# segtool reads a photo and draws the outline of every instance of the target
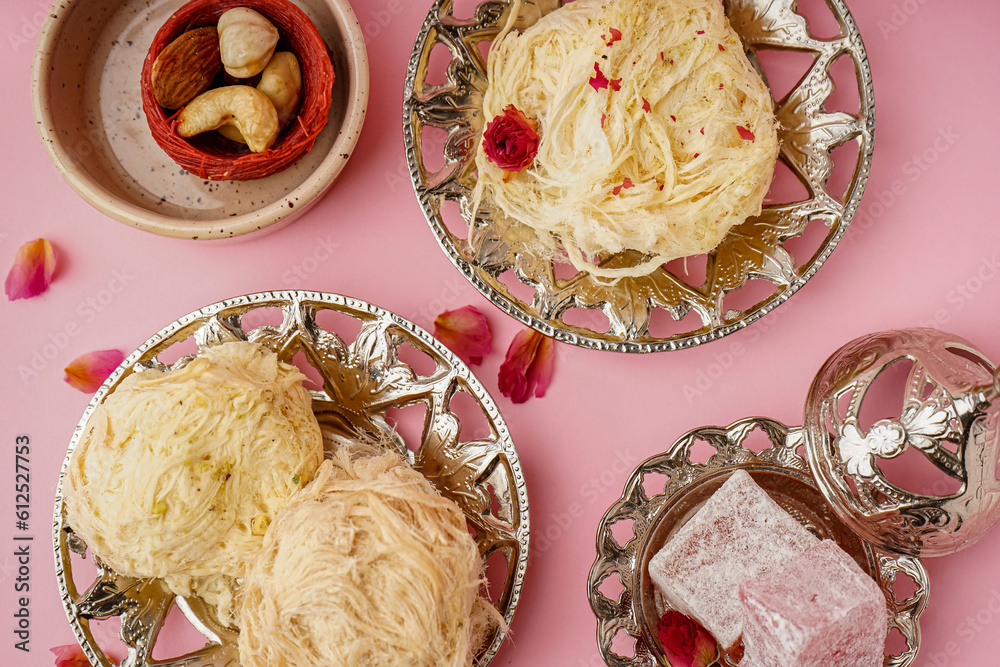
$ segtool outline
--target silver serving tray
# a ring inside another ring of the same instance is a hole
[[[109,667],[113,664],[93,639],[91,621],[119,617],[122,639],[128,652],[122,667],[161,665],[172,667],[239,666],[236,632],[217,623],[211,611],[199,599],[175,597],[157,579],[138,580],[120,576],[94,558],[98,573],[93,581],[77,582],[73,572],[88,548],[64,516],[62,482],[70,459],[92,412],[129,374],[145,368],[165,369],[186,365],[198,352],[186,355],[169,365],[161,361],[173,347],[193,337],[198,349],[233,340],[247,340],[267,346],[290,364],[299,352],[322,380],[322,388],[312,390],[313,404],[328,450],[361,434],[389,435],[413,464],[446,496],[462,507],[487,566],[488,580],[501,583],[489,596],[509,626],[522,588],[528,555],[529,520],[526,486],[517,453],[497,406],[465,364],[428,333],[396,315],[362,301],[333,294],[297,291],[250,294],[207,306],[168,325],[132,353],[98,391],[81,418],[69,446],[56,496],[53,536],[57,574],[64,607],[77,638],[91,664]],[[165,660],[151,658],[166,616],[175,603],[207,641],[205,648]],[[420,442],[403,443],[386,411],[409,406],[425,407]],[[497,627],[474,663],[480,667],[490,664],[506,634]],[[337,325],[320,325],[317,319],[328,322],[326,312]],[[281,324],[263,324],[278,314]],[[463,418],[471,433],[462,432]]]
[[[889,615],[888,632],[902,638],[906,647],[885,656],[884,667],[907,667],[915,659],[920,643],[919,619],[928,601],[929,581],[923,565],[914,557],[885,552],[871,545],[840,520],[821,494],[803,456],[803,432],[766,418],[747,418],[726,427],[702,427],[685,434],[665,452],[642,462],[627,480],[622,497],[612,505],[601,520],[597,533],[597,557],[589,573],[588,596],[598,622],[597,639],[602,658],[612,667],[660,667],[665,656],[657,640],[656,625],[667,605],[656,597],[648,571],[649,560],[737,468],[746,470],[771,497],[817,537],[834,540],[875,580],[886,596]],[[636,640],[633,656],[617,655],[611,644],[621,630]],[[631,521],[634,536],[623,545],[616,539],[612,527],[620,521]],[[611,599],[600,590],[608,577],[619,578],[624,589],[617,599]],[[894,587],[898,579],[908,579],[914,591],[902,600]],[[693,461],[697,447],[708,447],[711,454],[703,464]],[[764,438],[767,447],[756,453],[747,446]],[[727,655],[718,663],[726,667],[736,667],[736,659]]]
[[[838,38],[820,39],[811,36],[805,18],[796,12],[797,0],[725,0],[727,12],[753,63],[759,50],[806,52],[816,58],[791,92],[775,102],[781,146],[779,158],[806,188],[807,200],[764,207],[762,214],[733,229],[718,248],[707,255],[704,283],[687,277],[683,269],[660,268],[646,278],[622,278],[613,284],[570,269],[569,265],[542,260],[507,243],[492,223],[489,210],[481,208],[470,231],[471,196],[476,180],[474,157],[483,128],[482,99],[487,83],[480,45],[491,41],[506,22],[510,0],[487,0],[478,5],[471,19],[455,17],[452,0],[435,0],[418,34],[408,66],[403,105],[403,132],[408,164],[416,195],[432,230],[448,257],[476,288],[507,314],[547,335],[583,347],[624,352],[648,352],[681,349],[714,340],[745,327],[783,303],[812,277],[840,241],[857,209],[870,170],[875,123],[872,78],[866,52],[855,22],[843,0],[826,0],[842,32]],[[824,109],[835,85],[828,70],[841,55],[852,59],[860,98],[858,114]],[[849,184],[843,194],[829,190],[834,148],[855,140],[859,148]],[[819,221],[827,228],[818,248],[804,261],[798,261],[784,244],[803,235],[810,223]],[[516,26],[522,30],[562,4],[556,0],[526,0]],[[441,45],[451,54],[442,85],[428,84],[432,50]],[[656,336],[649,329],[659,309],[679,323],[676,334]],[[635,265],[644,258],[628,251],[605,259],[606,267]],[[771,283],[766,297],[751,288],[741,294],[751,280]],[[432,139],[434,132],[444,136],[443,143]]]

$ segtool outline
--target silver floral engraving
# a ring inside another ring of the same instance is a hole
[[[504,569],[492,581],[504,581],[500,590],[491,591],[498,612],[509,626],[519,599],[527,562],[529,526],[526,486],[517,454],[501,414],[481,384],[458,358],[426,332],[406,320],[364,302],[332,294],[292,291],[253,294],[213,304],[174,322],[137,349],[96,394],[77,427],[69,447],[63,474],[91,413],[128,374],[147,368],[167,369],[183,366],[198,354],[184,356],[170,365],[159,360],[175,345],[193,336],[200,350],[226,341],[249,340],[273,349],[281,360],[291,363],[298,353],[322,376],[322,387],[312,390],[313,404],[328,449],[364,434],[388,436],[439,491],[462,508],[484,560],[499,553],[504,561],[489,566]],[[67,523],[63,509],[62,477],[56,499],[54,530],[57,571],[63,601],[78,640],[92,664],[110,667],[111,663],[94,640],[89,623],[96,619],[121,618],[121,637],[129,654],[121,667],[160,665],[167,667],[239,667],[236,632],[215,622],[213,611],[197,598],[175,598],[159,580],[137,580],[119,575],[96,560],[98,576],[83,593],[77,591],[73,560],[86,555],[86,545]],[[158,632],[175,603],[207,640],[205,648],[165,661],[151,658]],[[424,420],[420,443],[404,443],[395,430],[389,410],[423,405]],[[482,413],[486,429],[464,434],[451,402],[464,393]],[[353,341],[317,323],[317,318],[329,311],[359,323],[360,330]],[[474,662],[483,667],[492,661],[506,633],[496,626]],[[430,370],[421,373],[400,358],[403,348],[422,357]],[[281,312],[280,325],[255,324],[263,312]]]
[[[1000,484],[996,474],[1000,451],[1000,377],[993,363],[967,341],[932,329],[909,329],[874,334],[849,343],[831,357],[817,375],[806,403],[805,419],[806,449],[821,489],[843,520],[866,539],[886,549],[914,556],[947,555],[972,544],[1000,518]],[[899,456],[910,449],[920,454],[910,464],[918,465],[921,457],[941,474],[931,483],[920,483],[914,476],[907,486],[890,478],[880,462]],[[901,399],[900,417],[880,419],[865,432],[860,425],[863,406],[870,400]],[[910,363],[901,395],[888,397],[873,389],[876,380],[894,364]]]
[[[950,431],[950,423],[959,417],[947,408],[950,402],[943,406],[940,400],[933,399],[909,405],[905,408],[899,420],[881,420],[872,425],[867,434],[863,434],[856,422],[845,423],[838,441],[839,452],[848,474],[871,478],[877,476],[876,458],[890,459],[900,455],[908,445],[927,452],[938,446],[939,442]]]
[[[720,338],[753,322],[787,300],[819,269],[842,237],[857,208],[870,169],[875,120],[871,73],[861,37],[843,0],[827,0],[843,34],[830,40],[811,37],[805,19],[795,11],[796,0],[726,0],[726,10],[752,61],[759,50],[807,52],[815,57],[812,65],[788,95],[775,102],[781,145],[779,158],[807,189],[805,201],[765,206],[763,212],[735,228],[707,258],[705,282],[697,285],[662,266],[645,277],[624,278],[610,284],[585,272],[558,278],[565,265],[535,257],[516,241],[516,235],[494,224],[487,204],[472,219],[471,193],[475,185],[475,152],[483,126],[482,97],[486,87],[485,63],[478,46],[491,40],[504,25],[509,7],[508,0],[485,0],[468,20],[453,15],[453,0],[435,0],[420,31],[410,59],[404,91],[403,128],[408,165],[418,200],[437,239],[451,260],[480,292],[509,315],[558,340],[585,347],[626,352],[646,352],[680,349]],[[834,88],[830,67],[841,56],[853,60],[861,106],[857,114],[825,109]],[[859,149],[849,185],[844,193],[832,191],[833,149],[856,140]],[[784,244],[799,237],[813,221],[826,226],[825,236],[811,257],[799,264]],[[516,25],[523,29],[558,6],[554,0],[526,0]],[[729,296],[739,293],[751,281],[771,282],[773,290],[754,304],[735,306]],[[435,47],[445,47],[450,55],[444,84],[428,83],[430,56]],[[658,310],[678,322],[695,313],[676,333],[655,336],[649,329]],[[640,253],[628,251],[601,258],[606,269],[634,265],[645,259]],[[424,134],[433,129],[444,135],[442,148],[436,149]],[[511,288],[512,281],[529,286],[530,298]],[[445,209],[448,202],[457,203],[463,220]],[[581,308],[588,312],[569,319],[568,314]],[[468,229],[468,237],[452,230],[457,226]]]

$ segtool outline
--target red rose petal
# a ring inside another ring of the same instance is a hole
[[[700,132],[703,136],[705,133],[704,128],[703,126],[700,130]]]
[[[516,335],[507,351],[505,359],[499,370],[499,388],[502,394],[516,403],[522,403],[529,399],[532,393],[537,397],[543,397],[552,377],[554,365],[554,340],[532,329],[524,329]]]
[[[753,132],[746,128],[742,126],[737,126],[737,130],[741,138],[747,141],[755,142],[755,136]]]
[[[34,297],[46,291],[52,280],[56,264],[56,253],[49,241],[43,238],[39,238],[22,245],[18,250],[14,262],[5,280],[5,293],[10,301]]]
[[[595,62],[594,67],[596,74],[595,76],[589,79],[589,84],[593,87],[595,91],[608,87],[609,81],[601,71],[598,63]]]
[[[55,654],[54,667],[90,667],[91,664],[84,654],[80,646],[75,644],[52,647],[50,651]]]
[[[619,79],[612,79],[609,83],[610,88],[615,91],[619,91],[621,87],[621,83],[622,79],[618,78]]]
[[[601,126],[603,129],[605,124],[606,118],[606,114],[602,113],[601,120]]]
[[[697,159],[699,157],[700,153],[695,153],[692,159]]]
[[[66,382],[75,388],[86,393],[96,392],[104,382],[125,359],[123,353],[115,349],[90,352],[76,358],[64,369]]]
[[[634,187],[633,183],[629,177],[625,177],[622,184],[614,187],[613,190],[613,195],[619,195],[622,189],[625,189]]]
[[[705,34],[705,31],[701,30],[700,30],[696,32],[696,34],[701,35]]]
[[[719,84],[719,88],[721,91],[724,87],[724,84],[722,83]]]
[[[662,51],[661,52],[660,50],[659,55],[662,62],[664,59],[664,52]]]
[[[492,337],[488,322],[485,316],[472,305],[452,310],[444,311],[434,320],[434,332],[436,337],[468,364],[477,366],[492,350]]]
[[[649,103],[647,99],[646,98],[642,98],[643,103],[642,108],[644,112],[649,112],[651,108]]]
[[[611,46],[617,41],[621,40],[623,34],[618,30],[614,28],[610,28],[609,32],[611,36],[609,41],[606,42],[606,46]]]
[[[670,117],[673,122],[676,122],[677,119],[676,118],[674,115],[671,115]]]

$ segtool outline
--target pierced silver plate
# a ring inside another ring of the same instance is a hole
[[[887,599],[890,641],[898,631],[899,650],[890,642],[884,662],[885,667],[907,667],[915,659],[920,643],[919,619],[928,601],[929,579],[919,559],[878,550],[855,533],[838,518],[817,487],[803,456],[803,432],[766,418],[746,418],[727,427],[703,427],[688,432],[663,453],[645,460],[627,479],[622,497],[607,510],[597,530],[597,556],[588,578],[588,597],[598,622],[597,639],[602,658],[612,667],[660,667],[665,656],[656,637],[656,623],[667,606],[655,598],[653,586],[647,572],[650,559],[736,469],[745,469],[770,496],[817,537],[835,540],[879,585]],[[635,641],[632,656],[619,655],[611,645],[622,631]],[[616,600],[602,592],[609,577],[620,580],[622,591]],[[630,523],[633,535],[623,543],[615,536],[619,522]],[[736,667],[736,657],[724,656],[718,663],[725,667]],[[693,461],[693,457],[709,450],[705,464]],[[896,590],[905,590],[909,584],[914,591],[901,600]]]
[[[621,279],[612,285],[574,270],[567,264],[543,261],[508,245],[492,224],[489,211],[480,209],[470,232],[471,195],[476,179],[474,158],[483,127],[482,98],[487,85],[484,57],[479,49],[495,37],[507,20],[510,0],[487,0],[478,5],[471,19],[455,17],[452,0],[435,0],[417,37],[408,66],[403,109],[404,143],[413,186],[424,213],[444,252],[476,288],[507,314],[547,335],[583,347],[624,352],[649,352],[680,349],[714,340],[745,327],[783,303],[812,277],[840,241],[857,209],[870,170],[875,123],[873,85],[867,55],[856,25],[843,0],[826,0],[842,32],[836,39],[813,38],[795,0],[725,0],[726,11],[754,64],[759,50],[812,54],[815,61],[789,93],[775,103],[781,146],[779,158],[806,188],[807,200],[764,207],[762,214],[733,229],[716,250],[705,256],[705,282],[690,278],[680,264],[670,263],[646,277]],[[829,68],[843,55],[852,60],[860,99],[858,114],[824,108],[835,86]],[[843,194],[830,190],[834,148],[856,140],[859,148],[849,184]],[[825,225],[824,236],[813,254],[801,264],[784,244],[803,235],[813,221]],[[526,0],[516,26],[522,30],[559,6],[559,0]],[[440,45],[450,53],[443,84],[429,84],[432,51]],[[667,335],[655,336],[649,328],[659,309],[674,319]],[[643,260],[639,254],[625,252],[603,259],[606,266],[629,266]],[[752,280],[772,283],[765,298],[748,285]],[[685,317],[696,312],[694,329]]]
[[[248,340],[271,348],[284,361],[296,364],[317,380],[312,401],[328,450],[360,434],[388,435],[415,466],[446,496],[462,507],[487,566],[491,600],[508,625],[512,621],[523,583],[528,555],[529,522],[526,486],[517,453],[496,404],[464,363],[428,333],[396,315],[362,301],[333,294],[297,291],[250,294],[207,306],[168,325],[133,352],[99,390],[81,418],[69,446],[56,496],[53,537],[58,581],[64,606],[77,638],[91,663],[105,667],[114,665],[94,639],[90,622],[118,616],[121,622],[120,636],[128,653],[122,667],[161,665],[168,667],[238,667],[237,634],[214,621],[214,612],[196,598],[175,598],[159,580],[137,580],[118,575],[95,559],[97,577],[81,592],[74,575],[74,561],[79,569],[88,547],[65,520],[61,481],[91,413],[131,373],[147,368],[169,369],[185,365],[199,353],[185,348],[192,338],[198,350],[227,341]],[[164,660],[151,657],[160,629],[174,603],[207,641],[204,649]],[[405,444],[395,428],[402,427],[404,407],[423,406],[422,424],[411,424],[419,435]],[[475,660],[476,666],[486,667],[497,653],[505,634],[497,627]],[[188,353],[171,363],[181,349]]]

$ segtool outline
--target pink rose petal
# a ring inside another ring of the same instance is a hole
[[[621,40],[623,34],[618,30],[614,28],[610,28],[610,41],[606,42],[606,46],[611,46],[617,41]]]
[[[103,383],[121,363],[125,357],[119,350],[111,349],[86,353],[73,360],[64,370],[65,374],[65,381],[73,387],[85,393],[92,393],[97,391]]]
[[[753,132],[746,128],[742,126],[737,126],[737,130],[741,138],[747,141],[751,142],[755,141],[755,136]]]
[[[52,280],[56,264],[56,254],[50,242],[42,237],[33,241],[26,243],[19,248],[13,264],[6,278],[5,285],[5,293],[10,301],[34,297],[44,292],[48,287]]]
[[[487,318],[472,305],[443,312],[434,321],[435,336],[469,365],[478,365],[492,350],[492,337]]]
[[[622,184],[618,185],[613,188],[613,195],[619,195],[622,189],[625,189],[634,187],[633,183],[629,177],[625,177]]]
[[[528,400],[533,392],[536,397],[543,397],[552,377],[554,365],[554,340],[532,329],[524,329],[516,335],[507,351],[505,359],[499,370],[499,388],[502,394],[510,398],[515,403],[522,403]]]
[[[596,74],[589,79],[589,84],[593,87],[595,91],[608,87],[609,82],[605,75],[601,72],[599,64],[595,62],[594,67]]]
[[[75,644],[55,646],[49,650],[55,654],[55,667],[90,667],[91,664],[84,654],[80,646]]]

